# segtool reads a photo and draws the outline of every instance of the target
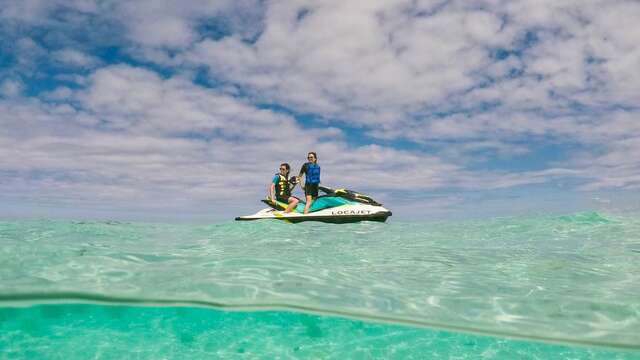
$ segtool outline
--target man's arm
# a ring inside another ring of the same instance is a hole
[[[271,201],[275,201],[275,186],[278,180],[277,176],[274,176],[271,183],[269,187],[269,196],[271,200]]]
[[[269,197],[271,201],[275,201],[275,184],[273,183],[271,183],[269,187]]]

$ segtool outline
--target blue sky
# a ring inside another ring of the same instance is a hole
[[[289,162],[297,172],[308,151],[318,152],[325,184],[363,190],[405,217],[456,216],[463,214],[507,214],[520,211],[553,211],[638,209],[640,181],[640,71],[640,4],[636,1],[320,1],[170,1],[50,0],[0,1],[0,216],[171,217],[222,219],[258,209],[269,180],[281,162]]]

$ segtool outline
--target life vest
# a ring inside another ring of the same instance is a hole
[[[306,178],[305,182],[308,183],[316,184],[320,183],[320,166],[316,163],[309,162],[308,164],[307,162],[306,173]]]
[[[278,174],[275,175],[278,176],[279,180],[278,181],[275,185],[275,192],[277,197],[283,198],[287,198],[291,196],[290,180],[278,173]]]

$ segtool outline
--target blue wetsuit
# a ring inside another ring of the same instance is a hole
[[[318,197],[318,186],[320,182],[320,166],[316,163],[310,162],[306,162],[302,167],[300,173],[305,173],[305,185],[304,187],[305,195],[311,195],[313,198]]]

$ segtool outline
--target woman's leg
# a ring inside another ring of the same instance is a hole
[[[309,210],[312,200],[312,196],[310,195],[306,195],[306,203],[304,209],[304,214],[306,214],[310,211]]]

